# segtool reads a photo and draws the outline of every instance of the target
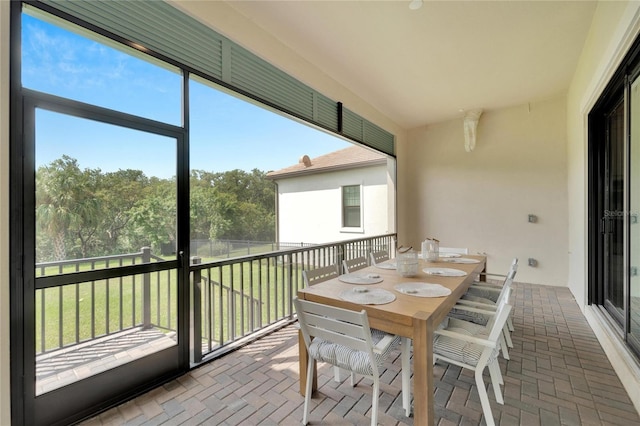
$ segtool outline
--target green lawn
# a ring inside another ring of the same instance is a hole
[[[137,275],[99,281],[75,284],[36,291],[36,353],[47,351],[140,325],[143,320],[143,275]],[[302,286],[301,268],[292,268],[294,291],[289,290],[288,268],[264,260],[213,268],[202,271],[204,277],[210,276],[210,281],[224,284],[224,288],[213,284],[203,296],[203,337],[208,335],[216,342],[228,342],[290,315],[291,294],[297,291],[297,286]],[[150,273],[150,302],[151,323],[162,328],[175,330],[177,323],[177,275],[175,270]],[[81,265],[80,270],[98,269],[107,265]],[[76,268],[71,265],[64,268],[63,273],[75,272]],[[235,321],[230,320],[232,313]],[[207,312],[207,306],[213,307]]]

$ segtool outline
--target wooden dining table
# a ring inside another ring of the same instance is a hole
[[[344,283],[339,277],[299,290],[298,298],[357,311],[366,310],[369,318],[370,326],[389,333],[412,339],[413,351],[413,371],[414,425],[434,425],[434,407],[433,402],[434,390],[432,345],[434,329],[443,321],[447,314],[486,266],[486,256],[465,255],[461,257],[478,260],[478,263],[451,263],[444,259],[434,262],[419,260],[418,274],[413,277],[403,277],[395,270],[371,266],[357,271],[357,273],[378,275],[384,280],[380,283],[366,285],[367,289],[379,288],[389,290],[397,297],[394,301],[384,304],[359,304],[346,301],[340,297],[341,292],[363,285]],[[400,283],[417,282],[440,284],[451,290],[451,295],[439,297],[419,297],[397,291],[394,287]],[[299,351],[300,391],[304,396],[308,358],[303,341],[299,337]],[[452,277],[426,274],[423,268],[450,268],[464,271],[467,275]],[[316,389],[317,377],[314,369],[314,382],[313,389]]]

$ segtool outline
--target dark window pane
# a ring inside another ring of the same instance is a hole
[[[352,186],[343,186],[343,227],[361,227],[360,218],[360,185],[354,185]]]

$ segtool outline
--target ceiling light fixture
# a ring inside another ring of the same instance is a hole
[[[409,7],[412,10],[417,10],[421,8],[423,4],[423,0],[411,0]]]

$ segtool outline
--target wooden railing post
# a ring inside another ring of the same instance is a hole
[[[151,320],[151,280],[150,273],[144,273],[143,276],[143,290],[142,288],[143,296],[143,328],[146,329],[152,327]],[[142,263],[150,263],[151,259],[151,247],[144,247],[141,249],[142,255]]]
[[[191,275],[192,279],[190,311],[190,326],[191,334],[190,338],[191,344],[191,361],[194,363],[200,363],[202,360],[202,284],[201,270],[198,269],[193,271]],[[197,256],[193,256],[191,259],[191,265],[196,265],[201,264],[201,258]]]

